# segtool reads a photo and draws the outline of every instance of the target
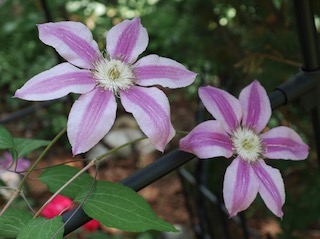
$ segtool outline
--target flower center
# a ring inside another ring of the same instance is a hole
[[[261,158],[264,150],[261,141],[260,137],[254,131],[250,129],[240,127],[236,130],[231,138],[236,155],[240,157],[244,160],[248,162],[254,162],[258,159]]]
[[[104,58],[98,62],[95,67],[94,76],[97,82],[98,86],[103,88],[103,89],[112,91],[115,94],[117,94],[119,90],[123,90],[127,89],[131,86],[134,85],[134,81],[135,77],[130,65],[119,60]]]

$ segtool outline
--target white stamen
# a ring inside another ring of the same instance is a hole
[[[261,158],[264,151],[259,135],[254,132],[253,130],[240,127],[233,133],[232,140],[233,145],[236,155],[240,157],[244,160],[250,163],[255,161],[260,158]]]
[[[98,62],[97,62],[94,73],[95,78],[98,86],[102,87],[103,89],[112,91],[117,96],[118,91],[127,89],[131,86],[134,85],[134,81],[135,77],[132,70],[130,65],[125,63],[119,60],[104,58]]]

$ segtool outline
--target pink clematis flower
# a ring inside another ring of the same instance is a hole
[[[283,159],[300,160],[305,159],[308,155],[308,147],[294,131],[287,127],[277,127],[264,133],[261,133],[266,126],[271,116],[271,107],[267,94],[265,90],[258,81],[254,82],[242,90],[238,100],[226,91],[209,86],[199,88],[199,95],[204,105],[216,120],[212,120],[204,122],[195,127],[187,136],[181,139],[180,144],[181,150],[192,153],[201,158],[209,158],[222,156],[228,158],[235,156],[235,158],[227,169],[224,177],[223,194],[226,207],[231,217],[248,208],[255,198],[258,192],[267,206],[277,217],[283,217],[282,207],[285,200],[284,182],[279,171],[269,166],[264,162],[263,158],[276,159]]]
[[[38,25],[40,40],[46,44],[55,48],[57,52],[69,62],[60,64],[33,77],[20,89],[16,91],[15,96],[22,99],[35,101],[56,99],[71,93],[82,94],[73,105],[68,118],[67,132],[72,148],[73,155],[86,152],[99,142],[110,129],[115,121],[117,105],[115,96],[119,97],[125,110],[133,114],[142,130],[158,150],[163,151],[165,146],[173,137],[176,133],[171,124],[169,103],[165,94],[156,87],[147,87],[157,84],[165,87],[174,88],[188,86],[195,80],[196,74],[188,70],[181,64],[173,60],[155,55],[148,55],[137,61],[138,56],[145,50],[148,44],[148,35],[146,29],[140,24],[140,18],[135,18],[131,20],[125,20],[109,30],[106,41],[106,52],[105,56],[99,51],[97,43],[93,39],[92,34],[86,26],[77,22],[63,22],[42,24]]]
[[[9,188],[1,188],[0,186],[0,195],[4,196],[8,201],[14,191],[11,189],[16,189],[20,183],[21,181],[21,175],[18,174],[24,173],[28,168],[29,168],[31,163],[28,159],[23,158],[19,158],[14,161],[10,153],[6,151],[5,151],[0,159],[0,180]]]

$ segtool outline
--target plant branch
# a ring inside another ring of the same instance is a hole
[[[64,129],[60,131],[58,135],[55,136],[55,137],[47,146],[42,152],[35,162],[32,165],[22,179],[19,185],[12,195],[11,196],[7,203],[1,211],[0,213],[0,217],[3,214],[12,203],[16,197],[20,194],[22,188],[25,182],[28,178],[37,165],[43,158],[52,147],[58,140],[66,131],[66,126]]]

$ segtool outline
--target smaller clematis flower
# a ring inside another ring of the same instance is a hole
[[[171,88],[176,88],[188,86],[195,80],[196,74],[188,70],[181,64],[173,60],[155,55],[149,55],[137,60],[138,56],[145,50],[148,44],[148,35],[146,29],[140,24],[140,18],[135,18],[131,20],[125,20],[109,30],[106,41],[106,55],[101,54],[95,41],[89,29],[81,23],[68,21],[69,22],[48,23],[38,25],[40,40],[46,44],[55,48],[57,52],[69,62],[60,64],[33,77],[20,89],[16,90],[15,97],[33,101],[39,101],[56,99],[71,93],[82,94],[73,105],[68,118],[67,131],[68,137],[72,147],[72,151],[74,155],[86,152],[99,142],[110,130],[115,121],[117,108],[116,97],[119,97],[124,108],[127,112],[132,113],[141,129],[151,142],[158,150],[163,151],[167,143],[174,137],[175,133],[171,123],[169,102],[165,94],[157,88],[148,86],[159,85]]]
[[[276,159],[281,159],[302,160],[307,158],[309,148],[302,140],[295,131],[287,127],[280,126],[263,133],[261,132],[266,126],[271,116],[271,108],[269,99],[265,90],[258,81],[255,81],[241,91],[239,100],[227,92],[220,89],[209,86],[199,88],[199,95],[204,105],[216,120],[210,120],[202,123],[197,126],[185,137],[180,140],[180,149],[194,154],[200,158],[209,158],[222,156],[228,158],[234,156],[235,158],[227,169],[224,177],[223,194],[226,207],[231,217],[248,208],[255,198],[258,192],[266,205],[277,217],[283,217],[282,207],[285,201],[285,193],[283,180],[279,171],[269,166],[264,162],[263,158]]]
[[[19,158],[14,161],[10,153],[6,151],[5,151],[0,159],[0,179],[6,186],[10,188],[11,189],[1,188],[0,190],[0,194],[6,198],[6,200],[10,198],[13,192],[12,188],[13,189],[16,189],[18,186],[21,180],[21,175],[18,174],[24,172],[29,168],[31,163],[28,159],[23,158]]]
[[[6,152],[3,153],[3,158],[1,159],[0,157],[0,170],[7,170],[14,171],[18,173],[22,172],[26,170],[30,167],[30,163],[31,164],[29,160],[24,158],[18,158],[14,163],[14,161],[10,153],[6,151]]]

